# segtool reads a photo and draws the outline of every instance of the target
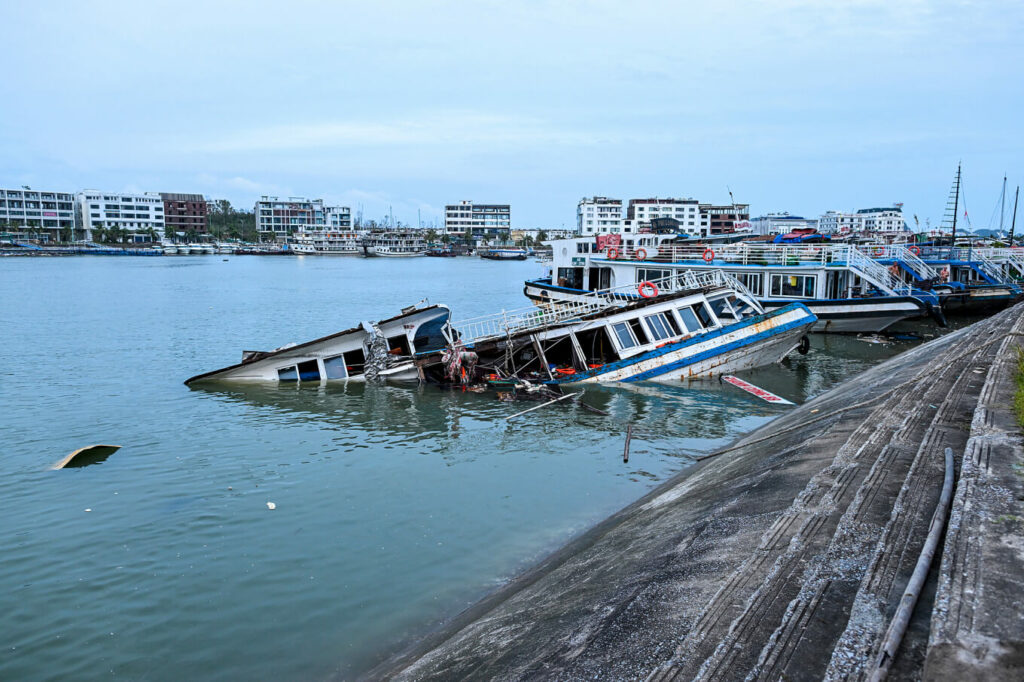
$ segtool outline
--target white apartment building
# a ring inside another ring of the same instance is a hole
[[[754,234],[760,235],[785,234],[797,229],[818,229],[818,219],[807,219],[800,216],[791,215],[787,212],[780,213],[771,213],[751,219],[750,223]]]
[[[297,231],[311,231],[322,230],[328,227],[342,229],[351,229],[351,211],[349,207],[340,207],[325,206],[322,199],[311,200],[301,197],[292,197],[282,200],[275,196],[264,196],[255,205],[256,227],[262,238],[272,237],[276,241],[285,241],[288,235]]]
[[[898,205],[893,207],[860,209],[854,213],[847,213],[835,211],[829,211],[818,218],[819,232],[826,233],[842,233],[868,231],[873,232],[896,232],[908,230],[902,214],[902,206]]]
[[[576,233],[580,236],[621,232],[623,227],[622,200],[597,196],[588,198],[583,198],[578,202],[577,215],[577,226]]]
[[[510,238],[511,227],[510,212],[510,204],[475,204],[471,201],[464,200],[456,204],[446,205],[445,210],[444,233],[452,235],[463,235],[470,229],[474,239],[491,238],[506,241]]]
[[[115,228],[124,231],[132,242],[158,241],[164,238],[165,217],[163,201],[159,193],[134,194],[101,192],[97,190],[83,190],[76,194],[75,205],[76,218],[86,240],[93,240],[99,237],[99,231]]]
[[[648,227],[653,219],[664,218],[671,218],[679,223],[679,231],[691,234],[706,233],[706,230],[701,230],[702,225],[706,227],[707,218],[702,216],[699,203],[696,199],[659,198],[629,199],[626,220],[623,227],[623,232],[635,232]]]
[[[41,241],[60,241],[75,237],[73,231],[75,226],[74,196],[70,193],[34,190],[24,189],[0,189],[0,233],[6,233],[17,239],[37,239]]]

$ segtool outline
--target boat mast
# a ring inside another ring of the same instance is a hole
[[[1006,185],[1007,178],[1004,173],[1004,178],[1001,195],[1000,220],[1000,229],[999,231],[1001,239],[1004,225],[1005,199]]]
[[[953,209],[952,224],[951,247],[955,247],[956,229],[959,193],[961,178],[961,165],[959,162],[954,188],[954,204]]]
[[[1015,222],[1017,211],[1017,207],[1019,195],[1019,184],[1016,189],[1015,196],[1013,216],[1011,224],[1011,229],[1009,239],[1009,243],[1012,248],[1013,245],[1014,232],[1015,226]]]

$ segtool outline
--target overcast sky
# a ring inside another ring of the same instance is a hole
[[[939,221],[959,159],[971,224],[983,228],[995,214],[1004,171],[1012,188],[1024,180],[1024,1],[768,0],[761,2],[507,2],[256,2],[64,2],[4,0],[0,3],[0,187],[196,192],[249,208],[260,195],[321,197],[379,219],[390,207],[402,222],[441,220],[444,204],[462,199],[511,204],[514,227],[573,227],[580,196],[684,196],[728,204],[727,186],[755,215],[777,210],[806,215],[904,202],[906,214]]]

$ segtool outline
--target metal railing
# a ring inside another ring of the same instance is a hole
[[[638,284],[628,284],[598,291],[581,293],[570,298],[555,300],[541,307],[535,306],[473,318],[451,323],[450,327],[458,332],[458,339],[464,343],[474,343],[487,338],[503,338],[509,335],[530,330],[539,331],[546,328],[579,320],[589,314],[616,307],[623,307],[644,297]],[[644,289],[650,296],[709,288],[727,288],[743,296],[756,312],[763,312],[752,293],[735,278],[720,270],[698,271],[680,270],[667,277],[650,280],[644,283]],[[654,291],[647,287],[648,283],[654,286]],[[449,342],[456,340],[450,337]]]

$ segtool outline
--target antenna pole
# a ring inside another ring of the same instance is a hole
[[[958,162],[958,167],[955,184],[955,192],[951,242],[951,248],[955,248],[956,228],[959,192],[961,179],[961,164]]]

